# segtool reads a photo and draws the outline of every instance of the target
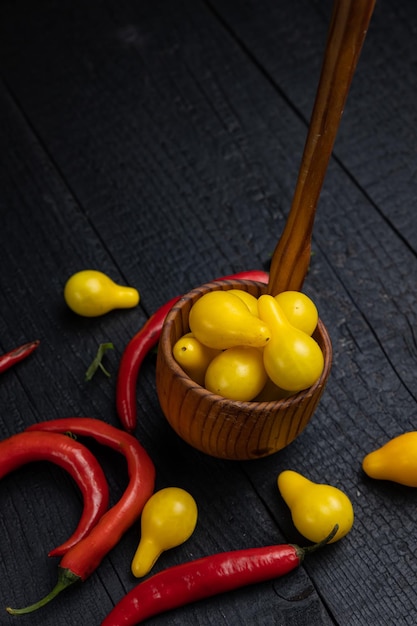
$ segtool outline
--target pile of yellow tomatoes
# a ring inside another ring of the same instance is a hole
[[[282,398],[308,388],[317,381],[323,371],[324,363],[323,353],[312,335],[318,323],[318,311],[313,301],[303,293],[295,291],[287,291],[274,296],[265,294],[257,298],[248,292],[240,289],[210,291],[200,297],[192,306],[189,316],[190,332],[181,337],[173,346],[173,356],[188,376],[211,392],[233,400],[244,401],[268,401]]]

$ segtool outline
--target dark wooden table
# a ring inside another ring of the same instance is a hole
[[[3,439],[38,421],[73,415],[97,417],[118,427],[114,390],[119,360],[126,344],[154,310],[170,298],[220,275],[267,266],[289,210],[318,78],[332,1],[228,0],[61,0],[3,0],[0,10],[1,264],[0,352],[36,338],[42,342],[34,355],[0,377],[0,435]],[[417,216],[417,12],[415,0],[378,0],[349,98],[320,201],[314,232],[312,266],[303,289],[315,300],[333,341],[334,361],[330,381],[315,416],[301,436],[285,450],[267,458],[248,462],[221,461],[196,451],[179,439],[161,414],[155,388],[155,356],[150,353],[142,369],[137,391],[139,418],[136,434],[156,464],[157,488],[176,484],[192,492],[199,506],[199,521],[195,533],[183,546],[162,555],[153,571],[215,552],[288,541],[306,543],[295,530],[275,483],[281,470],[294,469],[314,480],[342,487],[354,504],[356,521],[348,537],[307,559],[302,567],[288,576],[166,613],[149,621],[153,624],[318,625],[416,624],[417,492],[411,488],[369,480],[360,469],[364,455],[400,433],[417,428]],[[23,467],[0,481],[0,605],[23,606],[43,596],[55,584],[58,559],[48,559],[46,552],[71,534],[81,513],[81,496],[69,476],[51,463],[41,462]],[[141,533],[137,523],[85,583],[67,590],[50,605],[25,618],[1,613],[0,624],[98,626],[116,602],[136,584],[129,567]],[[87,267],[102,270],[117,281],[140,289],[140,307],[89,319],[74,315],[63,302],[63,287],[70,274]],[[92,445],[108,476],[114,502],[127,484],[126,466],[120,454]],[[109,341],[116,346],[105,358],[111,379],[99,374],[88,384],[83,377],[100,343]]]

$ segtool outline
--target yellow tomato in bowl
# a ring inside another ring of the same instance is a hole
[[[225,350],[216,356],[210,363],[207,368],[205,378],[205,387],[211,392],[233,400],[250,401],[254,399],[260,392],[263,388],[267,380],[267,375],[263,363],[263,358],[262,351],[257,348],[242,346],[237,346]]]
[[[296,291],[285,291],[275,296],[276,301],[278,302],[290,324],[311,336],[314,331],[318,322],[318,311],[316,306],[312,300],[304,293]]]

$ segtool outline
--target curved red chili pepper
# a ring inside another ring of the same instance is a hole
[[[123,428],[129,432],[134,432],[137,423],[136,390],[138,376],[140,368],[146,355],[158,343],[166,316],[173,306],[180,300],[181,296],[176,296],[165,303],[150,317],[144,325],[132,338],[127,345],[121,357],[116,385],[116,409]],[[268,273],[261,270],[250,270],[216,279],[216,281],[225,280],[252,280],[267,284],[269,277]]]
[[[36,340],[22,345],[0,356],[0,373],[5,371],[17,363],[25,359],[39,346],[40,342],[39,340]]]
[[[157,614],[206,598],[252,584],[267,581],[283,575],[299,566],[306,553],[317,549],[329,541],[337,531],[337,526],[325,541],[306,548],[288,544],[278,545],[220,553],[179,565],[157,573],[135,587],[115,606],[100,626],[133,626]]]
[[[49,556],[55,556],[62,555],[87,535],[96,524],[106,510],[109,502],[109,493],[107,481],[103,471],[94,455],[82,444],[62,434],[43,432],[23,432],[12,436],[0,442],[0,479],[12,471],[32,461],[51,461],[66,470],[76,482],[82,494],[84,503],[83,511],[76,529],[70,538],[62,544],[49,552]]]
[[[55,587],[46,597],[32,605],[21,609],[6,609],[10,614],[23,614],[31,612],[46,604],[59,594],[62,590],[76,582],[86,580],[99,565],[106,554],[117,544],[124,533],[139,517],[144,505],[154,491],[155,475],[154,465],[148,454],[135,437],[124,431],[95,418],[79,417],[69,417],[32,425],[26,432],[38,430],[61,432],[70,432],[80,436],[93,437],[98,443],[108,446],[124,455],[126,459],[129,478],[129,483],[120,500],[104,514],[91,532],[64,555],[59,565],[58,581]]]
[[[181,296],[177,296],[169,300],[154,313],[151,316],[144,325],[133,337],[127,345],[123,353],[120,361],[116,385],[116,407],[119,418],[125,430],[132,433],[135,430],[137,421],[136,400],[136,387],[139,371],[145,357],[152,348],[155,347],[159,340],[165,318],[168,313]]]

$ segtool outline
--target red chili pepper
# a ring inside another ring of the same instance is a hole
[[[139,371],[145,357],[152,348],[158,343],[162,329],[163,324],[167,314],[181,296],[177,296],[169,300],[154,313],[151,316],[144,325],[133,337],[127,345],[123,353],[120,361],[116,386],[116,407],[119,418],[125,430],[132,433],[135,430],[137,421],[136,400],[136,387]]]
[[[66,470],[76,482],[82,494],[84,503],[83,511],[76,529],[72,536],[62,544],[49,552],[49,556],[62,555],[83,538],[95,525],[106,510],[109,502],[109,493],[107,481],[103,471],[96,458],[85,446],[71,438],[62,434],[43,432],[24,432],[12,436],[0,442],[0,479],[12,471],[30,462],[44,460],[51,461]]]
[[[58,581],[53,590],[41,600],[27,607],[20,609],[6,608],[10,614],[23,614],[31,612],[45,605],[67,587],[77,582],[86,580],[100,564],[105,555],[117,544],[124,533],[139,517],[144,505],[154,491],[155,473],[154,465],[147,453],[135,437],[98,419],[83,417],[70,417],[32,425],[26,432],[40,430],[59,432],[70,432],[80,436],[92,437],[99,443],[107,446],[123,454],[126,459],[129,478],[128,486],[119,501],[103,515],[98,523],[89,534],[66,553],[59,564]]]
[[[222,278],[215,279],[215,281],[232,280],[251,280],[265,284],[268,284],[269,277],[268,273],[262,270],[247,270],[249,271],[244,271],[229,275],[221,277]]]
[[[145,357],[152,348],[158,343],[166,316],[173,306],[180,300],[181,296],[176,296],[169,300],[154,313],[128,343],[121,358],[116,385],[116,409],[123,428],[129,432],[134,432],[137,422],[136,395],[136,388],[139,371]],[[252,280],[264,283],[268,282],[269,274],[261,270],[250,270],[216,279],[216,281],[225,280]]]
[[[38,346],[40,342],[39,339],[31,342],[27,343],[8,352],[0,356],[0,373],[5,371],[17,363],[23,360],[31,354]]]
[[[329,541],[337,531],[337,526],[325,541],[306,548],[288,544],[279,545],[220,553],[169,568],[152,576],[132,589],[113,609],[100,626],[133,626],[153,616],[196,601],[252,584],[266,581],[284,575],[300,565],[306,553],[317,549]]]

